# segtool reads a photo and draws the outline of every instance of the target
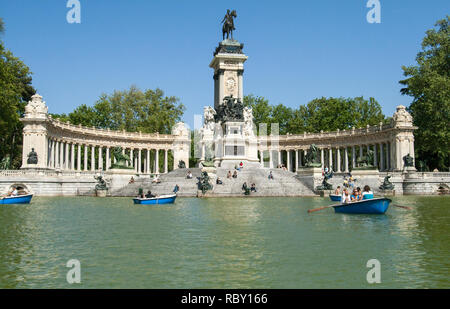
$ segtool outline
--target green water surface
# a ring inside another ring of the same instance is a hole
[[[61,197],[53,198],[35,197],[30,205],[0,205],[0,288],[279,288],[450,288],[450,197],[394,197],[392,203],[411,206],[413,210],[390,207],[386,215],[357,215],[335,214],[331,208],[308,215],[307,210],[332,203],[326,198],[244,198],[214,199],[178,198],[174,205],[134,205],[130,198]],[[71,285],[66,282],[67,262],[72,258],[81,262],[81,283]],[[365,278],[369,269],[365,266],[369,259],[378,259],[381,264],[381,284],[369,284]]]

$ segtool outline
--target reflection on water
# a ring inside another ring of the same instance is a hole
[[[249,198],[211,199],[179,198],[174,205],[156,206],[133,205],[129,198],[35,198],[31,205],[7,205],[0,207],[0,287],[14,288],[33,287],[73,287],[66,283],[66,261],[75,258],[81,262],[82,284],[75,287],[130,288],[403,288],[450,288],[449,235],[450,197],[395,197],[393,203],[414,207],[411,211],[391,206],[386,215],[355,215],[335,214],[331,208],[308,215],[306,210],[331,203],[322,198]],[[381,262],[382,283],[375,286],[366,282],[366,262],[374,257]]]

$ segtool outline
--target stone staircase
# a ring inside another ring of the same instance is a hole
[[[255,168],[242,169],[238,173],[238,177],[229,179],[226,176],[229,169],[221,168],[217,168],[217,175],[222,181],[223,185],[217,185],[213,177],[211,181],[214,190],[208,191],[207,196],[228,197],[245,195],[242,186],[245,181],[249,187],[254,182],[258,192],[252,192],[250,196],[311,196],[315,193],[299,179],[295,173],[290,172],[279,169]],[[160,175],[161,183],[157,184],[152,183],[149,176],[135,177],[135,183],[126,185],[120,189],[111,191],[111,196],[136,196],[140,187],[146,192],[150,189],[154,195],[171,194],[176,184],[180,189],[177,196],[197,196],[198,188],[198,178],[201,174],[200,168],[191,168],[191,169],[178,169],[166,174]],[[188,170],[193,173],[193,179],[186,179],[186,175]],[[269,181],[268,177],[270,170],[275,178]],[[232,174],[235,171],[231,170]]]

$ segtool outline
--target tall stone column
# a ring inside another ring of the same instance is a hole
[[[84,171],[87,171],[88,169],[88,145],[86,144],[84,144]]]
[[[264,159],[263,154],[264,156],[264,151],[262,150],[260,150],[260,164],[263,169],[264,165]]]
[[[75,144],[73,143],[71,143],[71,170],[75,170]]]
[[[321,150],[321,167],[324,168],[325,166],[325,157],[324,150],[323,148],[319,149]]]
[[[347,173],[349,172],[349,168],[348,153],[348,148],[347,145],[344,149],[344,156],[345,172]]]
[[[56,140],[52,139],[51,152],[51,167],[54,168],[55,168],[55,141]]]
[[[356,166],[356,150],[354,144],[352,147],[352,168],[355,168]]]
[[[137,168],[138,170],[138,174],[141,174],[142,172],[142,151],[140,147],[138,150],[138,164]]]
[[[390,143],[388,142],[386,142],[386,156],[385,154],[386,162],[386,170],[389,171],[391,167],[390,149]]]
[[[384,171],[385,170],[384,157],[383,143],[380,143],[380,171]]]
[[[147,156],[146,165],[146,173],[150,174],[151,173],[150,166],[150,149],[147,149],[146,152],[146,158]]]
[[[80,171],[81,171],[81,144],[77,144],[77,170]]]
[[[287,157],[287,165],[286,163],[287,167],[286,165],[288,171],[291,171],[291,156],[290,152],[292,152],[288,149],[287,151],[286,149]]]
[[[278,150],[278,165],[281,165],[282,163],[281,150]]]
[[[156,149],[155,154],[155,173],[158,174],[159,174],[159,149]]]
[[[109,170],[110,166],[111,166],[110,157],[110,148],[108,145],[106,148],[106,164],[105,169],[108,170]]]
[[[329,166],[330,172],[333,168],[333,156],[332,147],[330,147],[329,150]]]
[[[378,165],[377,150],[377,145],[375,142],[374,147],[374,165],[378,170]]]
[[[298,151],[299,152],[297,148],[295,151],[295,172],[299,171],[298,170],[299,155]]]
[[[91,171],[95,171],[95,146],[93,145],[91,145]]]
[[[168,151],[166,148],[164,151],[164,173],[168,173]]]
[[[136,167],[135,161],[134,158],[134,152],[132,147],[130,150],[130,157],[131,165],[132,167]]]
[[[98,153],[98,169],[103,170],[103,159],[102,148],[104,148],[100,145],[98,149],[99,150]]]
[[[336,156],[337,156],[336,160],[337,164],[337,172],[341,172],[341,160],[340,149],[341,148],[337,147],[336,152]]]
[[[69,143],[65,142],[65,156],[64,169],[67,170],[69,169]]]

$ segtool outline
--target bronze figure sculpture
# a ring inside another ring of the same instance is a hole
[[[225,33],[228,40],[231,36],[232,41],[233,39],[233,30],[235,30],[234,22],[234,18],[238,17],[237,16],[237,14],[235,10],[232,10],[231,13],[229,9],[228,9],[226,14],[221,22],[222,23],[223,23],[222,31],[223,33],[223,40],[225,40]]]

